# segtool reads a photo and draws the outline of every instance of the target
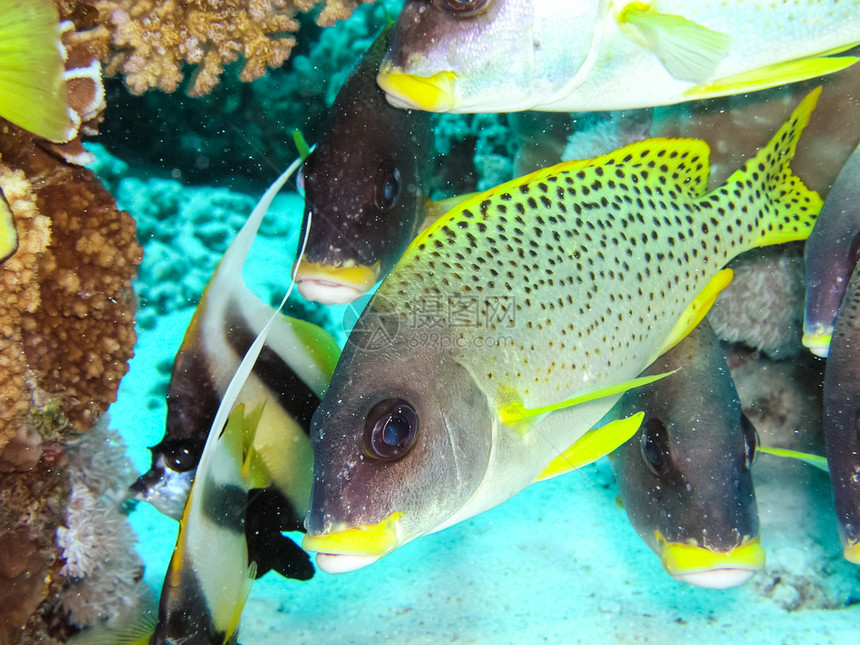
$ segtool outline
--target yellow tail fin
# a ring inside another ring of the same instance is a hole
[[[789,164],[794,156],[800,136],[808,123],[821,91],[819,87],[806,96],[766,146],[727,180],[724,192],[737,194],[748,193],[762,186],[769,200],[756,221],[757,230],[753,231],[751,246],[757,247],[805,239],[809,236],[823,204],[822,198],[792,173]]]

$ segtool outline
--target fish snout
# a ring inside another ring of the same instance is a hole
[[[457,76],[453,71],[440,71],[430,76],[423,76],[407,73],[394,66],[389,60],[381,65],[377,78],[378,85],[386,93],[386,98],[391,105],[398,108],[415,109],[432,112],[448,112],[454,109],[457,104],[455,91]]]
[[[351,527],[319,534],[307,533],[302,540],[302,548],[307,551],[317,553],[316,560],[318,567],[329,573],[341,573],[355,570],[371,564],[383,556],[396,549],[399,545],[398,521],[402,514],[394,513],[377,524]]]
[[[366,293],[375,284],[379,277],[379,262],[372,266],[355,265],[338,267],[320,263],[307,262],[302,259],[294,270],[296,286],[299,292],[306,300],[326,304],[347,304],[356,300]]]
[[[744,584],[755,572],[765,565],[765,553],[757,537],[745,541],[740,545],[727,551],[717,551],[691,544],[673,543],[667,542],[658,531],[657,540],[661,547],[660,556],[665,570],[675,579],[698,587],[716,589],[724,589]]]

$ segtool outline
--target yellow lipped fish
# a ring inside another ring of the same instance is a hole
[[[731,275],[725,263],[749,248],[807,238],[822,204],[821,198],[793,175],[788,165],[819,94],[817,89],[803,101],[766,147],[713,192],[708,193],[708,144],[694,139],[649,139],[590,160],[562,163],[496,187],[456,206],[416,239],[362,313],[337,366],[330,387],[313,418],[314,480],[303,548],[317,552],[317,565],[325,571],[348,571],[370,563],[414,538],[452,525],[500,504],[533,482],[568,471],[608,453],[637,432],[643,412],[594,428],[623,392],[665,375],[636,378],[649,364],[684,338],[699,323]]]
[[[657,0],[650,2],[608,0],[406,0],[376,79],[393,105],[437,112],[509,112],[523,110],[570,111],[616,110],[649,107],[760,90],[839,71],[857,60],[850,57],[828,57],[860,43],[860,0],[836,0],[756,3],[734,0]]]

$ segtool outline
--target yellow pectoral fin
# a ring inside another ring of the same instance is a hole
[[[829,469],[826,457],[809,453],[787,449],[765,446],[760,446],[756,449],[761,453],[768,454],[780,457],[796,459],[806,463],[825,472],[829,472]]]
[[[755,70],[723,78],[691,88],[682,94],[686,99],[693,100],[751,92],[810,79],[840,71],[857,62],[857,57],[825,57],[818,58],[798,60],[766,66]]]
[[[719,293],[732,281],[733,273],[731,269],[724,269],[717,273],[688,306],[681,315],[663,344],[655,355],[651,357],[649,363],[665,353],[681,341],[701,322],[714,303]]]
[[[678,371],[673,370],[662,374],[640,377],[632,380],[599,387],[584,391],[569,399],[556,403],[535,408],[525,408],[520,401],[514,401],[500,408],[498,415],[501,422],[513,428],[522,434],[526,434],[542,417],[552,412],[601,398],[623,393],[631,389],[657,381]]]
[[[589,464],[610,453],[631,438],[638,430],[644,417],[644,412],[639,412],[629,417],[613,421],[599,428],[591,429],[571,446],[556,458],[541,472],[536,481],[541,481],[562,474]]]
[[[665,14],[652,10],[648,5],[633,2],[626,6],[618,16],[619,23],[631,27],[674,77],[680,80],[702,82],[710,78],[731,47],[731,39],[728,35],[708,28],[679,15]]]

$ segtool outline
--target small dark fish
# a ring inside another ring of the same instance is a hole
[[[759,542],[759,521],[750,467],[756,448],[755,430],[744,414],[717,337],[705,321],[676,346],[653,363],[642,375],[678,370],[666,378],[627,392],[611,413],[623,419],[640,410],[645,411],[644,423],[633,438],[610,455],[624,506],[632,525],[674,578],[700,587],[723,588],[740,585],[764,565],[764,552]]]
[[[831,349],[825,368],[824,395],[824,427],[827,455],[840,537],[845,559],[860,565],[860,266],[855,266],[837,316],[832,337]]]
[[[843,168],[826,198],[818,220],[805,245],[806,273],[807,285],[803,343],[815,354],[824,357],[828,356],[829,347],[838,310],[850,278],[860,256],[860,146],[857,147]]]
[[[264,210],[249,216],[249,221],[225,253],[203,295],[175,359],[167,400],[167,418],[164,438],[152,449],[152,467],[130,487],[138,498],[150,503],[168,516],[178,519],[181,515],[194,474],[221,400],[243,357],[274,311],[246,287],[241,277],[241,270]],[[273,444],[283,440],[293,447],[295,458],[281,466],[281,490],[294,504],[299,518],[304,514],[310,494],[312,458],[308,435],[311,418],[329,381],[340,351],[334,339],[319,326],[279,314],[273,322],[272,331],[238,397],[238,401],[252,407],[265,401],[266,405],[258,437]]]
[[[305,249],[296,274],[297,288],[306,299],[330,304],[346,303],[358,298],[389,272],[428,216],[426,199],[431,157],[430,115],[420,111],[396,109],[390,106],[374,80],[391,31],[389,26],[378,36],[337,95],[329,119],[315,148],[307,158],[300,181],[304,186],[306,203],[304,228],[310,222]]]

